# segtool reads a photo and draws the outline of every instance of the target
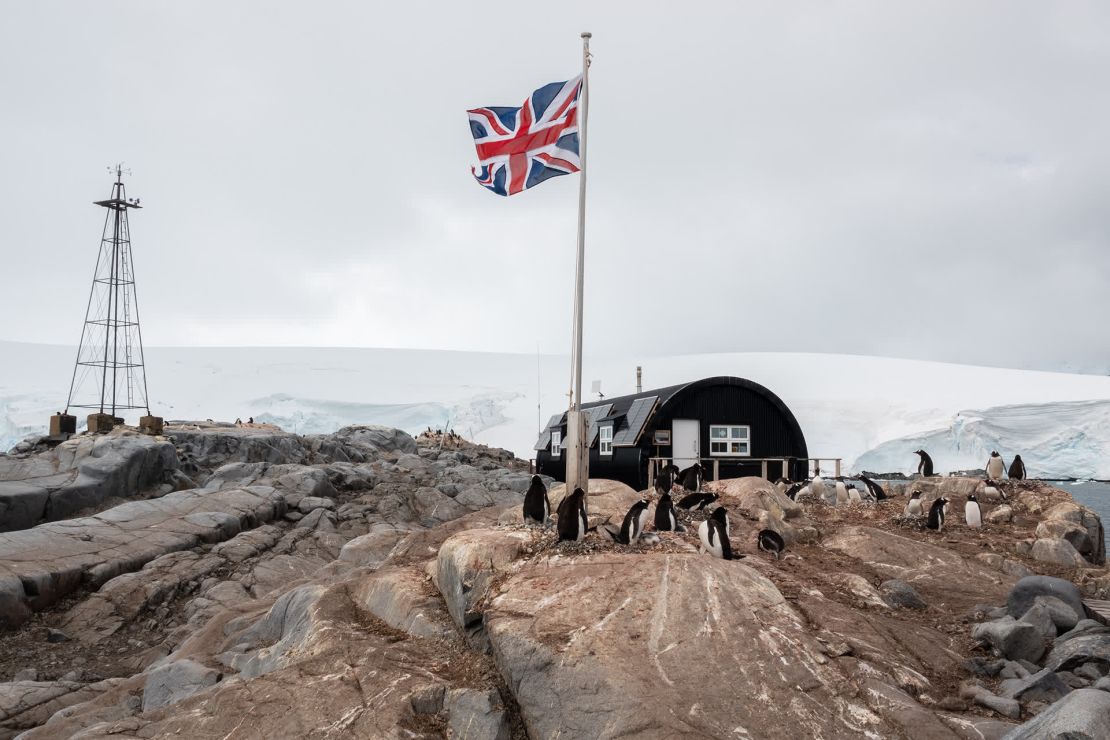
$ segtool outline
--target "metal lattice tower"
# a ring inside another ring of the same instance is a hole
[[[110,199],[94,202],[107,210],[98,257],[66,408],[92,409],[114,416],[121,411],[143,409],[150,415],[139,317],[131,252],[128,211],[133,208],[140,208],[139,199],[127,199],[122,177],[130,172],[118,165],[112,169],[116,177]]]

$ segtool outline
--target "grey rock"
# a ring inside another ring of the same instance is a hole
[[[145,712],[175,703],[217,683],[220,679],[220,674],[216,671],[193,661],[185,659],[165,664],[150,671],[144,687],[141,709]]]
[[[1010,616],[1018,618],[1032,607],[1037,596],[1053,596],[1059,599],[1068,606],[1078,615],[1084,615],[1085,611],[1078,588],[1071,582],[1063,579],[1040,575],[1036,575],[1023,578],[1016,583],[1009,593],[1007,601],[1007,610]]]
[[[333,435],[347,446],[353,447],[364,454],[368,460],[380,457],[385,453],[402,453],[415,454],[417,450],[416,442],[411,436],[400,430],[388,427],[376,425],[358,425],[341,428]]]
[[[295,510],[286,512],[283,518],[288,521],[292,522],[296,522],[304,518],[304,515],[298,511]]]
[[[443,708],[446,687],[440,683],[415,690],[409,697],[410,704],[415,715],[437,715]]]
[[[1014,661],[1005,661],[1004,666],[997,674],[1000,679],[1018,679],[1025,678],[1031,675],[1029,671],[1022,665]]]
[[[997,696],[981,686],[966,684],[961,689],[961,696],[971,700],[978,704],[994,711],[1003,716],[1013,719],[1019,719],[1021,708],[1018,700]]]
[[[1080,689],[1072,692],[1048,708],[1033,719],[1015,728],[1004,736],[1003,740],[1094,740],[1110,737],[1110,693],[1093,689]]]
[[[1085,678],[1091,681],[1096,681],[1107,673],[1107,665],[1093,662],[1078,666],[1073,669],[1073,673],[1078,676]]]
[[[1081,616],[1077,614],[1072,607],[1057,597],[1047,595],[1034,598],[1034,605],[1042,605],[1048,612],[1059,633],[1064,633],[1075,628]]]
[[[334,510],[336,507],[335,501],[331,499],[313,496],[306,496],[299,501],[296,508],[303,514],[308,514],[317,509],[322,509]]]
[[[1047,641],[1053,640],[1057,635],[1057,628],[1047,608],[1043,605],[1039,603],[1035,603],[1027,612],[1020,617],[1020,620],[1036,627],[1044,640]]]
[[[964,666],[968,672],[974,675],[986,677],[1000,676],[1011,662],[999,659],[989,659],[978,656],[976,656],[965,661]],[[1021,674],[1011,670],[1011,675],[1001,676],[1004,678],[1014,678],[1029,674],[1023,668]]]
[[[1092,681],[1079,675],[1070,671],[1061,671],[1056,673],[1060,680],[1073,689],[1083,688],[1089,686]]]
[[[1058,646],[1073,638],[1083,636],[1110,633],[1110,628],[1092,619],[1081,619],[1074,628],[1056,638],[1053,645]]]
[[[1035,540],[1031,552],[1031,556],[1038,561],[1070,567],[1080,568],[1088,565],[1081,555],[1070,542],[1064,539],[1056,538],[1043,538]]]
[[[1070,693],[1071,689],[1057,674],[1048,669],[1044,669],[1034,674],[1024,678],[1008,679],[1002,682],[1001,692],[1004,697],[1018,700],[1022,702],[1035,701],[1053,702]]]
[[[1008,659],[1023,659],[1035,661],[1043,655],[1045,647],[1044,639],[1036,627],[1008,616],[1002,619],[976,625],[972,631],[972,638],[989,643],[999,654]]]
[[[1103,664],[1110,664],[1110,634],[1098,634],[1081,636],[1072,638],[1054,646],[1045,659],[1045,666],[1055,671],[1070,670],[1083,664],[1096,661]]]
[[[1102,677],[1093,684],[1092,688],[1106,692],[1110,692],[1110,677]]]
[[[58,643],[67,641],[70,639],[66,633],[58,629],[48,628],[46,640],[50,643]]]
[[[448,715],[448,736],[473,740],[509,740],[510,732],[504,708],[497,692],[492,690],[464,689],[447,690],[443,703]]]
[[[987,522],[997,524],[1010,522],[1013,518],[1013,510],[1009,505],[1003,504],[990,511],[985,517]]]
[[[38,673],[36,669],[32,668],[27,668],[19,671],[14,674],[12,680],[16,682],[25,681],[38,681]]]
[[[322,508],[312,509],[312,511],[294,524],[298,528],[305,528],[318,531],[329,532],[335,532],[338,519],[335,512]]]
[[[913,587],[901,580],[891,579],[881,583],[879,587],[883,599],[891,606],[921,610],[927,607],[926,603]]]

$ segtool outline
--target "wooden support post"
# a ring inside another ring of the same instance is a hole
[[[769,480],[768,475],[768,464],[766,459],[761,460],[761,477],[765,480]]]
[[[648,490],[650,491],[654,490],[655,469],[658,461],[654,458],[649,458],[648,473]]]
[[[784,478],[789,479],[789,464],[787,458],[783,458],[781,468],[781,477]]]
[[[719,471],[719,460],[714,459],[713,461],[713,480],[716,481],[720,480]]]
[[[841,476],[841,466],[842,460],[838,457],[835,461],[835,473],[838,478]]]

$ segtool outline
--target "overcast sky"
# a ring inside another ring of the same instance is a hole
[[[121,159],[134,171],[127,188],[145,205],[131,220],[144,337],[149,345],[335,345],[564,353],[569,350],[578,178],[560,177],[509,199],[494,196],[471,180],[475,154],[464,110],[481,105],[519,105],[534,87],[579,73],[580,30],[594,32],[589,142],[586,352],[835,351],[1021,367],[1110,367],[1110,5],[1103,3],[701,3],[600,2],[498,6],[457,3],[102,2],[6,2],[0,36],[1,339],[72,344],[79,335],[104,216],[90,201],[110,195],[105,166]]]

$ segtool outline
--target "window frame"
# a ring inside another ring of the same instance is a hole
[[[551,433],[551,455],[553,458],[557,458],[561,457],[561,451],[562,435],[561,430],[553,430]]]
[[[612,456],[613,452],[613,425],[609,424],[604,426],[599,426],[599,454],[605,456]],[[606,437],[606,432],[608,432],[608,437]]]
[[[751,457],[751,426],[743,424],[710,424],[708,429],[709,439],[709,456],[714,457]],[[727,436],[714,438],[714,429],[726,429],[728,432]],[[746,446],[744,452],[735,452],[730,450],[733,444],[742,444]],[[732,429],[745,429],[745,436],[739,437],[732,435]],[[725,451],[714,451],[714,443],[723,444],[727,447]]]

